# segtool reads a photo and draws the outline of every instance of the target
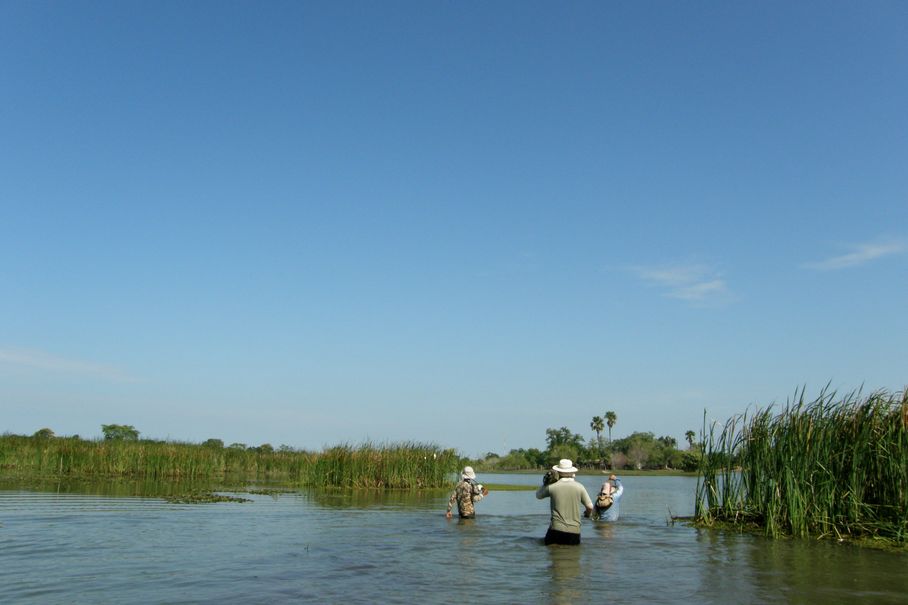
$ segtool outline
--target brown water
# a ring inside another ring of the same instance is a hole
[[[627,477],[618,524],[584,523],[581,547],[543,547],[540,540],[547,526],[547,502],[537,501],[531,491],[495,491],[477,506],[478,518],[472,521],[445,520],[443,514],[448,494],[439,492],[418,494],[285,493],[275,496],[240,494],[253,502],[192,505],[169,504],[159,498],[136,496],[142,487],[119,488],[119,495],[106,495],[104,487],[63,487],[57,492],[36,485],[24,490],[0,485],[0,603],[261,603],[284,602],[339,603],[744,603],[908,603],[908,556],[826,542],[768,540],[760,537],[704,531],[666,522],[670,515],[692,514],[695,479],[683,477]],[[536,476],[479,476],[480,482],[537,484]],[[602,478],[585,477],[581,480],[594,492]]]

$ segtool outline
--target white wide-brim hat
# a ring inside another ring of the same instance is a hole
[[[552,469],[560,473],[575,473],[579,470],[574,467],[572,461],[569,459],[561,459],[557,465],[552,467]]]
[[[476,476],[473,468],[469,466],[465,466],[462,472],[462,477],[468,479],[475,479]]]

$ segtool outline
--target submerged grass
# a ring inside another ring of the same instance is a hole
[[[854,541],[881,540],[900,546],[908,542],[908,390],[895,394],[879,391],[863,397],[856,392],[837,399],[835,393],[822,392],[817,399],[806,403],[803,390],[776,415],[769,408],[731,418],[724,426],[703,427],[705,448],[699,472],[695,518],[700,524],[761,528],[767,535],[845,539]]]
[[[177,442],[111,440],[85,440],[77,438],[41,438],[2,434],[0,438],[0,475],[22,477],[128,477],[155,480],[193,480],[241,476],[265,479],[278,479],[292,484],[309,487],[390,488],[428,488],[449,486],[460,459],[453,450],[443,450],[434,445],[421,443],[341,445],[316,453],[301,451],[267,451]]]
[[[226,502],[240,503],[251,502],[250,499],[239,497],[213,493],[215,492],[190,492],[174,496],[165,497],[166,501],[173,504],[200,504]]]

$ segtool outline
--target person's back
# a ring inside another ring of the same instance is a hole
[[[558,473],[560,478],[554,483],[545,482],[536,492],[536,499],[549,498],[551,518],[549,527],[544,540],[544,544],[566,544],[575,545],[580,543],[581,518],[580,505],[584,507],[585,511],[584,515],[589,516],[593,510],[593,504],[584,486],[580,483],[575,481],[574,476],[577,470],[569,459],[563,459],[552,469]]]
[[[597,507],[598,518],[600,521],[613,522],[618,520],[619,516],[619,503],[624,491],[623,485],[620,479],[613,475],[609,479],[615,484],[610,491],[610,495],[613,503],[605,510],[599,510]]]
[[[540,489],[547,489],[550,500],[551,518],[551,527],[559,531],[579,534],[581,525],[581,516],[579,504],[583,501],[583,495],[587,493],[583,485],[572,478],[563,478],[556,482]]]

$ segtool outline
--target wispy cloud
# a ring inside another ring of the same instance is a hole
[[[131,382],[136,380],[124,372],[112,366],[90,362],[59,357],[40,351],[9,348],[0,348],[0,365],[24,367],[55,373],[64,373],[95,377],[118,382]]]
[[[726,283],[719,272],[710,266],[699,264],[677,264],[653,267],[633,267],[632,271],[643,281],[653,286],[661,288],[664,296],[683,300],[693,304],[712,304],[726,302],[730,299],[730,293]]]
[[[897,241],[885,243],[868,243],[852,246],[852,252],[818,261],[801,264],[803,268],[825,271],[830,270],[835,270],[859,266],[880,258],[903,253],[906,249],[905,243]]]

